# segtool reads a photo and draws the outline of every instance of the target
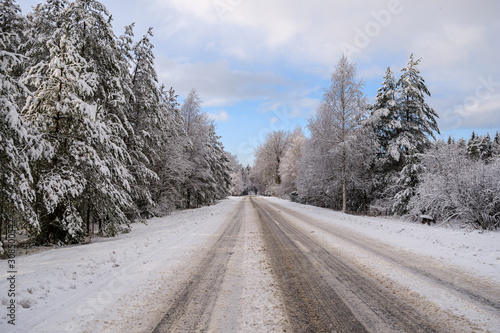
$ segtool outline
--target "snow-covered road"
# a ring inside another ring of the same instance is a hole
[[[149,219],[146,224],[135,224],[131,233],[112,238],[98,239],[91,244],[61,248],[17,257],[16,296],[16,327],[7,323],[8,288],[7,261],[1,260],[0,299],[4,310],[0,314],[0,332],[144,332],[185,331],[250,332],[311,330],[337,327],[344,330],[383,332],[391,331],[415,331],[417,327],[427,331],[500,331],[500,233],[494,232],[485,234],[433,227],[390,219],[358,217],[272,198],[228,198],[215,206],[175,213],[167,217]]]

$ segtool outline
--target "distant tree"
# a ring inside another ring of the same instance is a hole
[[[497,157],[500,156],[500,132],[496,132],[492,145],[492,152],[493,156]]]
[[[469,157],[474,160],[478,160],[480,157],[480,146],[479,148],[480,142],[480,138],[476,135],[474,131],[473,130],[471,137],[468,142],[467,145],[467,152]]]
[[[493,144],[490,136],[488,132],[484,137],[481,138],[479,145],[480,154],[480,158],[483,162],[488,163],[492,157],[493,153]]]
[[[289,138],[290,132],[279,130],[268,133],[264,143],[260,146],[256,148],[255,152],[256,160],[250,176],[252,181],[261,193],[272,195],[279,195],[279,187],[282,181],[279,171],[282,160],[289,146]]]
[[[281,179],[281,183],[279,187],[279,195],[287,195],[297,190],[296,182],[298,170],[298,164],[302,156],[302,151],[306,138],[299,126],[289,136],[289,146],[282,159],[278,171]]]
[[[226,153],[229,160],[229,164],[231,181],[231,186],[230,191],[232,196],[241,196],[244,191],[244,186],[243,173],[244,169],[242,165],[238,161],[237,157],[230,153]]]

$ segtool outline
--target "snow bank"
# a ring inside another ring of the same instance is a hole
[[[147,225],[139,223],[133,225],[130,233],[111,238],[95,238],[92,244],[67,247],[16,257],[17,271],[15,285],[16,318],[14,326],[7,323],[7,307],[11,299],[6,292],[9,288],[7,261],[1,260],[0,300],[1,306],[0,319],[0,332],[105,332],[122,327],[128,332],[151,331],[157,319],[153,316],[165,301],[162,296],[170,291],[170,287],[182,274],[176,274],[180,267],[186,264],[190,255],[212,239],[228,213],[238,201],[230,198],[210,207],[178,212],[163,218],[154,218],[147,221]],[[122,318],[133,318],[134,322],[122,322]]]

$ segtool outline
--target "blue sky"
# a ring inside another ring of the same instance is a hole
[[[386,69],[389,65],[398,78],[411,53],[422,60],[419,68],[432,95],[426,102],[441,116],[438,122],[443,136],[469,137],[473,130],[481,134],[500,131],[500,21],[500,2],[496,0],[457,1],[449,0],[365,0],[361,1],[327,0],[102,0],[113,17],[113,26],[117,35],[121,34],[125,25],[136,22],[135,33],[138,38],[153,26],[157,70],[161,83],[174,88],[183,99],[195,87],[204,102],[202,107],[217,120],[218,131],[227,150],[236,155],[243,164],[253,163],[252,150],[264,141],[266,132],[277,129],[293,130],[296,125],[305,126],[321,100],[324,88],[329,86],[329,77],[342,54],[346,53],[357,64],[358,76],[366,82],[365,93],[372,102]],[[18,2],[26,14],[39,1],[23,0]]]

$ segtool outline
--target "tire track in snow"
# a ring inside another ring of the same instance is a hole
[[[285,300],[289,318],[294,330],[298,332],[328,332],[332,331],[353,332],[365,332],[369,331],[382,332],[436,332],[437,328],[427,316],[418,312],[367,276],[341,259],[333,256],[323,246],[287,221],[280,213],[262,200],[252,198],[251,200],[258,212],[272,264]]]
[[[234,252],[243,223],[243,219],[245,200],[241,200],[227,222],[227,226],[214,244],[203,258],[200,265],[190,279],[177,293],[171,305],[166,311],[164,316],[153,331],[156,333],[177,331],[194,332],[207,331],[210,325],[211,316],[214,311],[220,289],[227,271],[229,262]]]
[[[491,285],[484,284],[479,280],[463,272],[453,272],[449,266],[444,267],[440,264],[436,264],[428,260],[422,262],[412,255],[408,255],[389,249],[379,242],[363,238],[361,239],[352,234],[328,224],[282,206],[274,203],[270,203],[271,206],[300,221],[336,237],[340,237],[345,241],[365,251],[375,255],[406,271],[419,277],[427,279],[430,282],[444,287],[455,292],[459,295],[468,297],[472,302],[477,302],[486,308],[492,314],[498,314],[500,310],[500,290],[496,289],[492,289]]]

